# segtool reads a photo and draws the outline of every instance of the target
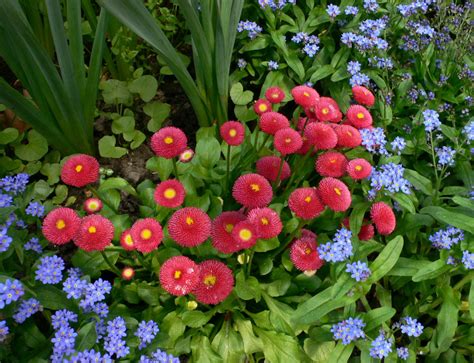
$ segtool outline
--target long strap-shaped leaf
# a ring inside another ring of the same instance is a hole
[[[146,8],[141,0],[99,0],[99,3],[103,6],[133,31],[154,47],[170,68],[182,86],[190,101],[201,125],[208,125],[210,122],[206,107],[196,86],[192,78],[183,62],[174,48],[158,25],[156,21]]]

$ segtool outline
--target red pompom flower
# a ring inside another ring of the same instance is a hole
[[[135,247],[133,239],[130,232],[130,229],[127,229],[121,234],[120,241],[121,246],[126,250],[129,251],[135,250]]]
[[[98,214],[94,214],[85,217],[82,219],[81,224],[76,234],[73,239],[74,243],[80,248],[88,252],[93,251],[103,251],[111,242],[114,236],[114,226],[110,220]]]
[[[261,158],[256,162],[256,168],[257,174],[261,175],[271,182],[276,181],[280,167],[281,159],[275,156],[265,156]],[[286,179],[290,176],[291,172],[289,165],[286,161],[284,161],[283,168],[280,177],[281,182]]]
[[[270,102],[265,99],[260,99],[256,101],[253,107],[254,110],[257,115],[261,115],[267,112],[268,112],[272,111],[272,107]]]
[[[103,207],[103,204],[101,200],[97,198],[89,198],[84,202],[83,206],[84,210],[89,214],[91,214],[96,213],[101,211]]]
[[[332,127],[326,124],[319,122],[309,123],[305,129],[304,134],[310,143],[318,150],[325,150],[333,148],[336,146],[338,139],[336,134]]]
[[[156,249],[161,242],[163,238],[163,231],[161,226],[159,222],[153,218],[144,218],[146,219],[137,220],[131,228],[130,232],[134,245],[135,249],[143,253],[148,253]]]
[[[183,163],[185,163],[189,162],[193,159],[194,155],[194,151],[190,148],[188,148],[181,153],[180,153],[179,157],[179,161]]]
[[[50,242],[57,245],[61,245],[70,241],[75,235],[82,221],[74,209],[61,207],[52,210],[43,220],[42,231],[45,238]]]
[[[288,127],[288,128],[281,129],[275,133],[274,138],[274,143],[275,149],[279,151],[282,155],[286,155],[294,153],[300,149],[303,143],[301,136],[297,131],[293,129]]]
[[[342,154],[338,152],[327,152],[322,154],[317,158],[315,166],[318,173],[323,176],[328,177],[341,177],[345,174],[347,165],[347,161],[346,157]]]
[[[297,86],[292,89],[291,93],[296,103],[301,106],[305,108],[314,106],[318,102],[320,98],[318,92],[312,88],[305,85],[300,85],[302,86]]]
[[[364,179],[370,176],[372,170],[372,166],[371,165],[367,160],[360,158],[352,160],[347,164],[347,172],[351,178],[355,179],[356,180]]]
[[[169,159],[179,156],[182,152],[186,150],[187,146],[187,137],[181,129],[174,127],[164,127],[158,131],[152,136],[151,141],[151,147],[154,152],[157,156],[163,157]]]
[[[364,105],[369,107],[373,106],[375,102],[375,98],[371,91],[370,91],[366,88],[362,86],[353,86],[352,91],[354,98],[359,104]]]
[[[363,241],[370,240],[374,235],[374,229],[373,225],[371,223],[367,224],[362,225],[358,235],[359,240]],[[345,217],[343,221],[343,225],[348,229],[350,229],[350,221],[348,217]],[[363,223],[367,223],[369,221],[366,219],[364,219]]]
[[[277,212],[270,208],[255,208],[250,211],[247,216],[248,220],[255,228],[257,233],[257,237],[261,239],[268,239],[273,238],[279,235],[282,230],[283,226],[280,217]]]
[[[228,254],[233,253],[239,250],[240,246],[236,242],[232,236],[232,232],[236,224],[246,219],[245,215],[237,211],[227,211],[215,218],[212,224],[211,237],[212,241],[212,245],[220,252]]]
[[[157,185],[154,194],[154,199],[157,204],[164,207],[171,208],[175,208],[179,206],[184,202],[185,196],[185,190],[183,185],[178,180],[173,179],[164,181]]]
[[[350,207],[351,203],[351,195],[349,190],[345,184],[341,181],[332,177],[328,177],[324,178],[320,181],[318,189],[322,202],[334,211],[345,211]]]
[[[122,273],[121,274],[123,279],[127,281],[132,280],[135,274],[135,270],[131,267],[126,267],[122,269]]]
[[[227,121],[221,125],[220,130],[220,134],[222,138],[228,145],[235,146],[242,144],[245,136],[245,129],[242,123],[235,121]]]
[[[194,247],[204,242],[210,236],[211,228],[211,220],[207,214],[199,208],[191,207],[185,207],[175,212],[168,221],[168,230],[170,237],[180,245],[186,247]]]
[[[64,164],[61,170],[61,179],[65,184],[77,187],[83,187],[89,184],[97,182],[99,178],[99,172],[100,166],[98,162],[94,157],[84,154],[77,154],[79,155],[74,155],[68,158]]]
[[[315,113],[319,121],[324,122],[331,122],[336,123],[342,120],[342,114],[337,103],[332,98],[326,97],[321,97],[319,101],[315,107]]]
[[[193,292],[198,302],[215,305],[225,300],[232,291],[234,284],[234,278],[231,269],[221,262],[216,260],[207,260],[199,264],[200,272],[199,280]]]
[[[367,128],[371,126],[373,121],[370,113],[365,107],[358,105],[351,105],[347,111],[347,118],[353,126],[359,129],[363,128]]]
[[[276,87],[271,87],[266,90],[265,95],[266,98],[269,102],[274,104],[282,102],[285,97],[285,94],[283,90],[279,87],[274,86]]]
[[[266,207],[271,202],[273,195],[273,191],[271,186],[267,180],[262,175],[251,173],[240,176],[235,182],[232,191],[233,198],[239,203],[248,208]]]
[[[240,222],[235,225],[232,231],[232,236],[236,242],[240,249],[246,249],[250,248],[254,246],[258,238],[256,229],[254,225],[249,221],[245,220]]]
[[[290,251],[290,258],[293,263],[298,270],[303,271],[314,271],[319,269],[323,266],[324,262],[319,256],[317,249],[317,245],[315,241],[310,239],[302,238],[293,242]]]
[[[281,129],[288,128],[290,125],[288,118],[284,115],[280,113],[271,111],[273,112],[268,112],[260,116],[259,126],[262,131],[267,134],[274,135],[277,131]]]
[[[372,205],[370,213],[373,222],[378,232],[382,235],[387,235],[391,234],[394,230],[396,226],[396,218],[392,208],[383,202],[377,202]]]
[[[360,133],[357,129],[349,125],[338,125],[335,129],[336,134],[338,139],[337,144],[338,147],[353,148],[357,147],[361,144],[362,140]]]
[[[180,296],[188,294],[195,288],[199,281],[200,275],[200,269],[198,265],[188,257],[182,256],[174,256],[164,262],[160,269],[159,276],[160,283],[166,291],[175,296]]]
[[[291,211],[294,212],[297,217],[307,220],[309,220],[319,216],[324,209],[324,206],[321,201],[316,188],[304,187],[306,188],[298,188],[293,191],[289,196],[288,205]]]

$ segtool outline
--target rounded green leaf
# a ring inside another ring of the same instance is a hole
[[[44,137],[34,130],[30,130],[27,136],[28,144],[19,144],[14,147],[15,151],[15,155],[19,158],[26,161],[35,161],[40,159],[47,153],[48,149],[48,143]]]

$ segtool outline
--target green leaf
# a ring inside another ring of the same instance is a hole
[[[474,202],[473,200],[456,195],[452,198],[453,202],[454,202],[459,205],[470,209],[473,210],[474,210]]]
[[[265,358],[269,363],[292,362],[308,362],[309,360],[305,353],[301,349],[296,339],[287,335],[273,331],[269,331],[254,327],[255,331],[262,341],[262,347]]]
[[[182,315],[182,320],[185,325],[192,328],[198,328],[202,327],[209,321],[212,316],[212,314],[208,313],[207,314],[202,312],[203,311],[196,310],[192,310],[194,311],[185,311]]]
[[[104,192],[111,189],[123,190],[132,195],[136,195],[137,194],[135,189],[124,179],[119,177],[113,177],[107,179],[99,185],[99,192]]]
[[[412,214],[416,213],[415,207],[412,200],[411,200],[410,196],[400,192],[397,193],[393,194],[392,195],[392,199],[396,201],[401,207],[407,211]]]
[[[78,352],[91,349],[95,345],[97,338],[96,325],[95,320],[86,324],[79,329],[78,334],[76,338],[76,343],[75,347]]]
[[[111,79],[101,82],[99,86],[102,91],[102,95],[105,103],[109,104],[114,105],[118,104],[131,105],[132,101],[132,95],[127,87],[127,82]]]
[[[86,252],[80,249],[78,249],[75,253],[72,258],[72,262],[75,267],[79,267],[86,275],[90,275],[92,277],[100,275],[100,271],[103,270],[109,269],[108,264],[104,261],[103,257],[100,252],[96,251],[92,252]],[[119,252],[111,252],[105,251],[108,257],[112,264],[115,264],[119,256]]]
[[[413,275],[412,280],[415,282],[419,282],[435,278],[445,273],[451,269],[451,266],[446,264],[446,262],[443,258],[438,260],[430,263],[420,268],[417,273]]]
[[[314,83],[327,77],[334,73],[335,69],[330,65],[324,65],[320,67],[311,75],[310,82]]]
[[[261,339],[256,336],[253,331],[253,323],[249,320],[244,320],[241,316],[236,313],[236,318],[234,318],[234,321],[242,338],[245,353],[250,354],[257,352],[262,351],[262,344]]]
[[[48,163],[44,163],[41,168],[40,173],[48,177],[48,184],[53,185],[59,182],[60,172],[61,172],[61,168],[59,163],[54,163],[52,164]]]
[[[331,353],[328,358],[327,362],[331,362],[344,363],[348,361],[351,355],[354,348],[354,344],[353,343],[346,345],[344,345],[340,342],[338,342],[335,348]]]
[[[426,207],[420,210],[420,214],[428,214],[440,222],[448,224],[461,229],[470,233],[474,235],[474,218],[458,212],[448,210],[441,207],[432,206]]]
[[[328,362],[329,357],[331,353],[335,347],[335,341],[324,342],[320,342],[310,338],[304,340],[304,350],[314,363],[324,363]]]
[[[0,132],[0,144],[5,145],[10,143],[14,141],[18,138],[19,134],[18,130],[14,128],[6,128]]]
[[[255,252],[266,252],[272,250],[276,248],[280,245],[278,238],[273,238],[271,239],[267,239],[263,240],[259,239],[256,244],[254,248],[255,248]]]
[[[415,275],[419,270],[430,264],[430,262],[425,260],[418,260],[400,257],[395,265],[386,275],[393,276],[407,276],[411,277]]]
[[[74,311],[78,310],[77,306],[73,300],[67,298],[66,293],[54,286],[46,285],[41,285],[34,288],[38,300],[44,308],[53,310],[68,309]]]
[[[148,103],[143,107],[143,111],[152,119],[148,122],[147,127],[148,131],[152,132],[156,132],[161,126],[162,122],[166,120],[169,116],[171,111],[171,105],[157,101],[153,101],[155,102]]]
[[[192,338],[191,344],[191,352],[193,358],[193,362],[198,363],[222,363],[223,360],[212,347],[207,336],[197,335]]]
[[[129,86],[129,90],[133,93],[138,93],[143,101],[147,102],[151,101],[156,94],[158,86],[158,83],[154,76],[148,75],[144,75],[132,81]]]
[[[138,287],[137,292],[139,297],[149,305],[154,306],[158,305],[160,304],[160,300],[159,300],[161,292],[159,287],[151,286],[146,283],[141,283]]]
[[[128,133],[134,130],[135,126],[135,120],[133,116],[123,116],[113,120],[112,125],[112,132],[115,134],[119,134]]]
[[[469,301],[469,308],[471,319],[474,319],[474,280],[472,280],[470,286],[468,301]]]
[[[459,293],[454,291],[449,285],[444,285],[438,289],[443,301],[442,305],[437,317],[437,324],[433,334],[433,336],[429,344],[430,350],[429,356],[434,359],[438,359],[440,354],[448,350],[451,345],[452,344],[458,323],[458,313],[460,304]]]
[[[402,251],[404,242],[402,236],[397,236],[389,242],[375,260],[371,263],[369,267],[372,273],[371,274],[367,281],[369,283],[373,283],[377,281],[387,274],[396,264]]]
[[[157,173],[161,181],[167,180],[168,178],[171,174],[173,170],[173,167],[172,160],[161,157],[153,157],[149,159],[148,159],[146,163],[146,167],[147,169]]]
[[[243,89],[243,85],[239,82],[234,84],[231,88],[230,92],[230,96],[235,105],[242,105],[242,106],[246,105],[252,101],[253,99],[253,92],[249,91],[244,91]]]
[[[293,336],[295,336],[297,332],[294,330],[298,329],[291,324],[291,318],[294,314],[294,310],[290,306],[280,302],[264,293],[263,297],[270,311],[270,320],[272,324],[277,332],[281,332]]]
[[[247,279],[243,270],[236,274],[236,284],[234,289],[238,297],[244,300],[250,300],[254,299],[258,302],[260,300],[261,294],[260,287],[258,281],[255,277],[251,276],[250,275]]]
[[[367,211],[368,207],[367,203],[359,203],[354,205],[349,219],[350,229],[354,235],[357,235],[360,231],[366,211]]]
[[[52,193],[53,189],[45,180],[40,180],[35,183],[33,190],[34,196],[39,199],[44,199],[50,195]]]
[[[388,307],[380,307],[367,312],[363,319],[366,324],[364,331],[369,332],[380,327],[382,323],[390,319],[395,315],[396,311],[394,308]]]
[[[417,172],[413,170],[407,169],[405,171],[405,175],[406,179],[408,179],[415,188],[420,190],[425,194],[430,196],[433,195],[433,189],[431,181],[427,178],[421,175]]]
[[[30,130],[27,136],[28,144],[19,144],[14,146],[15,154],[18,158],[28,161],[33,161],[41,159],[48,151],[48,143],[46,139],[34,130]]]
[[[127,149],[121,147],[117,147],[116,144],[116,140],[115,136],[104,136],[98,141],[99,152],[102,157],[119,158],[127,154]]]
[[[230,320],[226,320],[219,331],[214,338],[212,342],[212,346],[222,358],[224,362],[235,363],[239,363],[243,362],[246,358],[244,351],[242,337],[229,325],[231,324]]]
[[[146,135],[140,131],[136,130],[135,130],[133,138],[133,140],[130,145],[130,148],[133,150],[139,147],[146,139]]]
[[[199,140],[196,146],[196,156],[200,162],[202,166],[208,168],[212,168],[219,161],[221,153],[220,143],[217,139],[208,137],[203,139]]]

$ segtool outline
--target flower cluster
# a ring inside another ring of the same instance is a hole
[[[180,359],[159,349],[152,353],[150,357],[143,355],[140,358],[139,363],[180,363]]]
[[[290,4],[294,5],[296,4],[296,0],[258,0],[258,2],[261,8],[265,8],[268,7],[272,9],[273,10],[277,10],[282,9],[285,5]]]
[[[391,338],[386,338],[384,333],[383,332],[375,338],[371,343],[370,354],[371,357],[381,359],[387,357],[392,351],[393,339]]]
[[[291,41],[297,44],[303,43],[303,49],[302,49],[305,54],[311,58],[313,58],[319,50],[321,48],[319,47],[320,39],[315,35],[311,35],[311,36],[304,32],[299,32],[291,38]]]
[[[359,318],[353,318],[351,317],[336,324],[331,327],[331,332],[336,340],[341,340],[344,345],[350,344],[351,342],[360,338],[365,338],[365,334],[363,330],[366,324]]]
[[[386,150],[385,146],[387,142],[384,130],[383,128],[378,127],[370,129],[367,128],[361,129],[360,132],[362,139],[362,145],[370,152],[374,154],[388,155],[388,151]]]
[[[151,321],[142,321],[140,322],[137,330],[134,335],[137,336],[140,340],[139,349],[141,349],[145,348],[148,344],[152,342],[159,330],[158,326],[154,321],[150,320]]]
[[[339,262],[343,261],[347,259],[353,255],[352,238],[352,232],[345,228],[340,228],[336,233],[333,239],[333,243],[328,243],[318,246],[318,252],[321,258],[322,259],[328,262]]]
[[[248,36],[250,39],[254,39],[257,35],[261,33],[263,29],[254,22],[250,21],[240,21],[238,25],[237,30],[239,33],[246,31],[248,31]]]
[[[13,316],[13,319],[18,323],[22,323],[28,318],[35,313],[42,310],[42,307],[37,299],[31,298],[27,300],[23,300]]]
[[[464,250],[466,251],[463,251],[462,259],[462,263],[463,263],[466,269],[470,270],[474,269],[474,253],[468,252],[470,251]]]
[[[29,175],[25,173],[21,173],[14,176],[7,176],[1,179],[0,180],[0,189],[14,196],[24,192],[29,181]]]
[[[409,336],[418,337],[423,333],[423,329],[424,329],[423,325],[416,319],[409,317],[404,317],[401,322],[400,326],[401,330],[401,332]]]
[[[359,282],[360,281],[365,281],[371,275],[371,271],[367,265],[367,263],[359,261],[357,261],[352,263],[348,263],[346,266],[346,272],[350,273],[352,278]]]
[[[63,279],[62,272],[65,268],[64,261],[61,257],[55,256],[46,256],[41,258],[38,267],[36,271],[35,279],[40,281],[44,284],[55,284],[60,282]]]
[[[50,358],[53,363],[62,363],[64,358],[74,353],[75,342],[77,335],[74,328],[69,325],[70,322],[75,322],[77,318],[75,314],[66,310],[60,310],[53,315],[52,320],[54,323],[53,327],[55,331],[54,337],[50,340],[53,344],[53,351]]]
[[[13,302],[18,300],[20,297],[24,295],[24,289],[22,284],[17,280],[13,280],[7,279],[4,283],[0,283],[0,309],[3,309],[7,305]]]
[[[435,148],[436,153],[438,158],[438,166],[440,167],[447,166],[451,166],[455,164],[454,156],[456,152],[451,147],[447,146],[444,146],[440,148]]]
[[[369,178],[372,189],[368,193],[370,198],[374,198],[377,192],[382,190],[387,191],[390,193],[394,193],[401,192],[405,194],[410,194],[411,190],[411,184],[408,180],[404,178],[404,174],[405,170],[401,164],[388,163],[380,166],[378,169],[372,170],[372,173]]]
[[[35,217],[39,217],[39,218],[43,217],[45,210],[44,206],[41,203],[37,202],[30,202],[25,211],[26,214]]]
[[[125,321],[122,317],[118,317],[107,323],[107,334],[104,341],[104,348],[111,356],[116,355],[117,359],[122,358],[129,354],[130,348],[126,344],[124,339],[126,336],[126,328]]]
[[[24,244],[24,249],[26,250],[30,250],[40,254],[41,252],[42,254],[43,249],[37,237],[32,237],[29,241]]]
[[[422,112],[423,118],[423,123],[425,127],[426,132],[432,132],[440,129],[441,124],[441,122],[439,119],[439,113],[434,110],[428,109]]]
[[[7,251],[10,245],[13,240],[7,233],[8,233],[8,231],[6,227],[2,228],[0,226],[0,252],[4,252]]]
[[[450,250],[452,246],[464,240],[464,232],[460,229],[455,227],[449,226],[444,229],[441,229],[429,236],[429,240],[434,248]]]

